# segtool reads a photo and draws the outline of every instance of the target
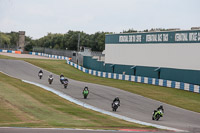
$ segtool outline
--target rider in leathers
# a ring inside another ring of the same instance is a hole
[[[117,100],[119,102],[119,106],[120,106],[120,102],[119,97],[116,97],[113,101],[112,106],[114,102],[115,103]]]

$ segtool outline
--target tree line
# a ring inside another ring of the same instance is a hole
[[[28,36],[25,37],[26,46],[25,47],[25,51],[32,51],[33,47],[40,47],[47,48],[58,49],[77,50],[78,38],[79,34],[80,36],[80,41],[79,46],[83,48],[84,47],[88,47],[92,49],[92,51],[103,51],[105,48],[105,35],[108,34],[114,34],[111,32],[97,32],[93,34],[88,34],[82,31],[74,31],[70,30],[66,33],[64,34],[54,33],[56,34],[50,33],[49,33],[45,36],[35,40]],[[0,33],[0,47],[3,48],[12,48],[17,47],[18,43],[19,39],[18,41],[19,36],[18,32],[5,33],[1,32]],[[137,32],[139,31],[132,29],[128,29],[130,30],[125,30],[122,32],[120,33],[130,33]],[[141,32],[146,32],[154,30],[167,31],[167,29],[157,28],[158,29],[145,30]]]
[[[82,47],[89,47],[93,50],[91,51],[103,51],[105,48],[105,34],[109,34],[106,32],[97,32],[94,34],[92,34],[90,35],[83,32],[77,31],[73,31],[69,30],[66,34],[60,34],[56,33],[56,34],[49,33],[45,36],[39,39],[32,41],[31,42],[29,45],[32,46],[44,47],[45,48],[60,49],[77,50],[78,38],[79,34],[80,36],[80,41],[79,46]]]

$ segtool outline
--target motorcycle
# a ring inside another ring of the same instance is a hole
[[[53,80],[53,77],[49,77],[48,80],[49,84],[52,84]]]
[[[154,110],[153,114],[152,112],[153,116],[152,114],[152,120],[155,120],[157,121],[161,118],[159,117],[163,117],[163,113],[164,114],[162,110]]]
[[[68,81],[67,80],[63,80],[62,82],[64,86],[65,90],[66,89],[68,85]]]
[[[42,79],[43,73],[39,73],[38,75],[40,79]]]
[[[114,101],[116,102],[112,103],[112,108],[114,112],[115,110],[115,113],[119,106],[119,101]]]
[[[84,90],[83,93],[84,99],[87,99],[88,93],[89,95],[89,90]]]
[[[59,78],[61,79],[60,80],[61,84],[65,84],[63,82],[65,79],[65,77],[63,76]]]

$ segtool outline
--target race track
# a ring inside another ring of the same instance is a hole
[[[189,131],[200,131],[200,114],[173,106],[169,105],[147,98],[121,90],[116,88],[99,85],[77,81],[69,79],[69,84],[68,89],[64,89],[59,80],[59,76],[54,74],[54,80],[52,85],[48,85],[47,78],[50,73],[44,70],[44,77],[40,80],[37,75],[40,68],[20,60],[10,60],[0,59],[0,71],[4,72],[11,76],[45,85],[65,93],[69,95],[74,98],[107,111],[111,111],[111,103],[113,99],[118,95],[121,101],[121,105],[116,113],[125,116],[142,121],[161,125]],[[165,111],[164,117],[157,121],[152,121],[151,118],[153,110],[157,108],[161,103],[164,107]],[[83,99],[82,92],[83,88],[86,84],[89,87],[90,93],[87,100]]]

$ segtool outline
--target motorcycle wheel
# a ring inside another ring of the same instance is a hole
[[[156,116],[156,121],[160,120],[158,119],[160,118],[158,114]]]

